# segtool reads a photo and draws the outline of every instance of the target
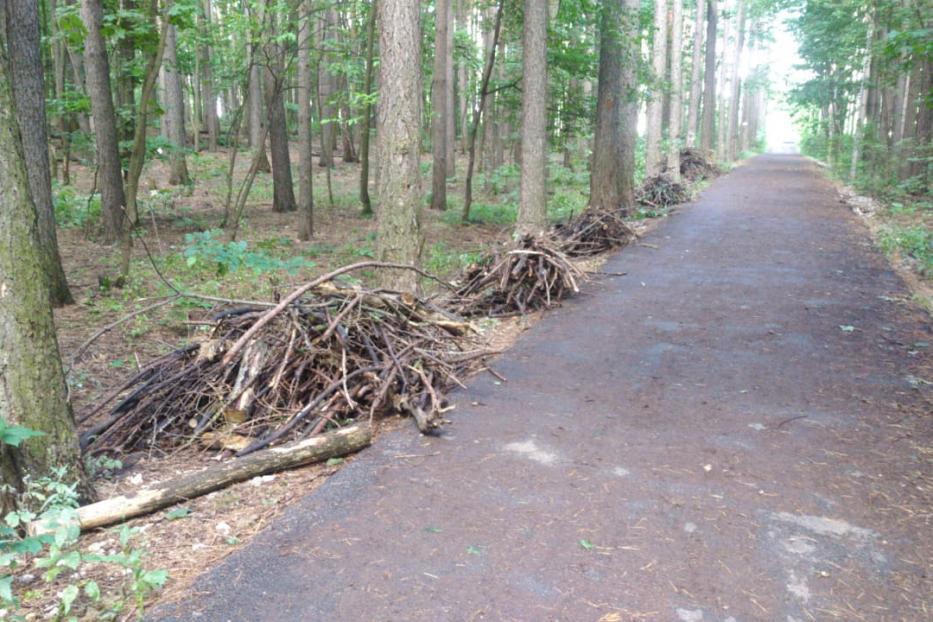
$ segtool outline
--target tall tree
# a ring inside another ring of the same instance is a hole
[[[516,230],[519,235],[539,234],[547,228],[546,181],[547,147],[547,47],[548,5],[540,0],[524,0],[522,103],[521,160],[520,199]]]
[[[319,161],[320,167],[334,167],[333,155],[336,143],[337,114],[333,99],[337,91],[337,80],[332,66],[337,62],[335,55],[337,32],[337,13],[333,3],[329,3],[321,18],[321,45],[322,51],[319,56],[318,71],[319,78],[318,99],[320,103],[319,108],[319,115],[321,123],[321,155]]]
[[[271,39],[267,44],[265,75],[265,91],[269,128],[269,136],[273,181],[273,212],[289,212],[297,210],[297,204],[295,198],[291,170],[284,96],[286,76],[283,46],[275,40],[275,33],[279,32],[278,12],[273,5],[276,0],[267,0],[266,16],[268,32]]]
[[[713,148],[713,144],[716,97],[716,58],[717,24],[718,12],[716,4],[717,0],[708,0],[707,9],[706,41],[703,96],[702,109],[702,120],[700,133],[702,150],[709,152]]]
[[[738,0],[736,20],[736,38],[731,67],[731,78],[730,82],[731,92],[729,103],[729,108],[726,137],[726,157],[728,161],[736,160],[739,128],[739,111],[741,91],[740,61],[744,45],[745,33],[746,9],[744,0]]]
[[[91,104],[96,142],[97,170],[97,184],[100,190],[103,234],[105,240],[111,242],[123,237],[124,222],[128,228],[125,195],[117,134],[116,119],[111,89],[109,64],[106,47],[102,33],[103,12],[101,0],[82,0],[81,13],[86,30],[85,51],[86,85]]]
[[[447,118],[449,111],[448,100],[447,67],[448,45],[448,4],[450,0],[437,0],[435,14],[435,53],[433,67],[432,106],[432,145],[433,159],[431,208],[441,210],[446,209],[447,203],[446,192],[448,159],[447,138]]]
[[[185,152],[186,142],[183,94],[181,76],[177,66],[177,34],[175,25],[168,26],[164,55],[164,82],[165,120],[167,127],[167,137],[171,147],[169,158],[170,172],[169,183],[177,185],[186,185],[191,183],[186,161]]]
[[[91,493],[83,474],[73,419],[67,397],[67,389],[61,363],[50,304],[49,284],[37,228],[38,215],[31,196],[23,149],[17,124],[4,47],[0,45],[0,195],[0,344],[0,420],[8,424],[21,425],[43,433],[40,437],[30,439],[16,449],[0,443],[0,472],[3,482],[21,491],[25,475],[34,478],[49,475],[53,467],[66,467],[68,481],[81,481],[84,495]],[[13,510],[14,498],[0,492],[0,512]]]
[[[686,147],[695,147],[696,143],[702,85],[701,78],[703,55],[702,51],[704,38],[705,14],[706,9],[705,0],[697,0],[693,33],[690,91],[688,105],[688,113],[686,135]]]
[[[633,84],[637,50],[634,36],[637,32],[637,13],[633,15],[629,7],[624,6],[623,0],[608,0],[601,6],[600,25],[599,69],[597,93],[597,104],[589,203],[591,209],[626,212],[633,204],[634,168],[625,165],[626,160],[634,155],[631,144],[627,144],[626,133],[632,129],[632,118],[626,111],[636,99],[637,85]]]
[[[445,137],[446,159],[446,174],[448,178],[453,178],[456,173],[456,156],[455,152],[456,138],[455,128],[456,110],[454,66],[455,23],[454,18],[454,4],[458,0],[447,0],[447,14],[446,18],[447,24],[447,35],[445,60],[446,88]]]
[[[651,177],[661,173],[663,166],[662,154],[663,130],[663,116],[665,84],[667,61],[667,0],[654,0],[654,31],[652,51],[653,86],[648,104],[647,113],[646,158],[645,168],[646,176]]]
[[[22,138],[30,191],[38,215],[39,250],[50,287],[50,298],[54,306],[61,306],[73,302],[62,265],[57,240],[52,194],[44,84],[40,40],[38,5],[35,0],[6,0],[0,3],[0,21],[4,18],[2,9],[5,4],[12,93],[16,109],[16,115]]]
[[[671,0],[672,4],[670,71],[670,112],[669,117],[667,169],[672,178],[679,180],[680,176],[680,150],[682,143],[682,88],[683,80],[681,62],[683,0]]]
[[[420,75],[421,55],[420,4],[418,0],[379,0],[378,7],[380,60],[379,71],[379,105],[377,109],[377,132],[376,159],[378,164],[377,257],[383,261],[418,264],[423,244],[420,226],[421,183],[419,158],[422,84]],[[409,271],[384,271],[380,277],[382,286],[402,290],[415,291],[419,283],[416,275]]]
[[[311,239],[313,232],[313,186],[312,177],[313,165],[311,129],[311,92],[312,74],[310,49],[313,44],[312,29],[312,0],[302,0],[299,6],[298,57],[297,75],[298,83],[297,95],[298,99],[298,120],[299,184],[298,205],[300,213],[299,239],[307,241]]]
[[[204,119],[204,125],[208,132],[208,149],[215,152],[218,148],[219,126],[219,120],[217,109],[216,94],[214,90],[210,40],[212,29],[211,0],[202,0],[200,17],[202,40],[199,44],[198,50],[201,73],[201,97]]]
[[[370,6],[367,27],[366,62],[364,81],[364,94],[365,98],[362,113],[360,149],[361,170],[360,175],[360,199],[362,206],[362,212],[365,216],[373,213],[369,188],[371,119],[372,115],[372,102],[371,98],[374,68],[374,51],[375,29],[377,11],[376,0]]]

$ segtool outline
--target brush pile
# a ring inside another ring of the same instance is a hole
[[[439,426],[448,407],[443,393],[488,352],[476,349],[469,323],[409,294],[358,288],[340,289],[327,282],[313,288],[297,290],[276,307],[237,307],[214,314],[208,338],[153,361],[94,411],[98,412],[119,396],[123,398],[110,409],[107,418],[82,436],[82,445],[89,453],[125,453],[144,448],[176,448],[195,442],[244,455],[273,444],[307,437],[355,419],[390,413],[409,413],[424,433]]]
[[[560,247],[564,254],[571,257],[583,257],[597,255],[627,244],[634,236],[634,232],[625,222],[620,213],[601,210],[586,210],[565,223],[556,225],[553,231],[554,237],[558,240]]]
[[[459,314],[468,317],[484,316],[499,317],[520,314],[552,306],[568,295],[579,291],[578,284],[585,274],[571,262],[563,250],[560,242],[548,236],[525,236],[515,245],[484,256],[481,260],[467,268],[449,304]]]
[[[694,181],[713,178],[719,175],[720,171],[716,165],[711,161],[703,151],[691,148],[686,148],[681,151],[680,156],[680,171],[683,178],[690,181]]]
[[[675,181],[667,175],[662,174],[646,180],[636,192],[636,201],[642,205],[662,209],[670,207],[687,201],[690,197],[689,192],[685,186]]]

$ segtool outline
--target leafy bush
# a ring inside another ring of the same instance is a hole
[[[81,593],[104,621],[125,618],[130,611],[141,619],[146,598],[166,582],[168,575],[165,570],[149,570],[144,567],[142,550],[129,547],[134,531],[125,525],[120,534],[120,551],[109,555],[84,553],[77,548],[80,529],[77,514],[78,503],[77,482],[65,482],[66,468],[53,469],[49,476],[26,482],[25,491],[19,496],[18,508],[36,508],[36,510],[21,509],[10,512],[0,520],[0,605],[13,620],[26,620],[15,613],[21,605],[13,589],[13,571],[28,562],[45,571],[42,576],[46,583],[65,582],[64,587],[57,593],[56,620],[77,620],[71,613]],[[84,577],[86,568],[92,564],[104,564],[122,568],[126,577],[121,593],[106,601],[97,582]],[[43,434],[23,427],[11,425],[0,419],[0,445],[16,447],[30,438]],[[3,484],[2,493],[17,494],[11,486]],[[36,530],[27,531],[26,526],[38,526]]]
[[[251,270],[257,275],[282,270],[292,274],[304,267],[311,267],[313,263],[302,257],[294,257],[283,259],[272,256],[263,248],[249,250],[247,241],[236,241],[224,242],[217,239],[217,230],[185,234],[187,246],[183,252],[188,268],[200,265],[214,267],[219,276],[245,269]],[[266,243],[266,249],[271,247]]]
[[[55,218],[58,225],[62,227],[76,227],[83,228],[100,220],[101,208],[99,195],[94,195],[89,201],[87,197],[79,195],[73,186],[64,186],[57,189],[53,196]]]
[[[921,225],[906,227],[902,227],[894,225],[889,225],[882,228],[879,233],[879,239],[881,247],[887,254],[896,250],[918,262],[920,273],[924,275],[933,275],[933,231]]]

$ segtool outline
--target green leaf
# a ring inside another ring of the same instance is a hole
[[[12,587],[13,577],[9,575],[0,576],[0,603],[8,604],[14,603],[15,601],[12,591]]]
[[[79,551],[71,551],[60,558],[56,565],[66,567],[76,571],[81,561],[81,556]]]
[[[66,587],[61,593],[61,599],[62,613],[65,614],[69,613],[74,602],[79,594],[79,587],[73,584]]]
[[[0,418],[0,444],[6,444],[17,448],[22,442],[30,438],[38,437],[44,435],[44,433],[20,426],[11,425]]]
[[[467,547],[467,552],[470,554],[475,555],[479,555],[483,554],[481,548],[473,545],[471,545]]]
[[[170,511],[166,513],[166,518],[169,520],[177,520],[182,519],[188,516],[192,513],[191,509],[184,507],[180,507]]]
[[[168,579],[168,572],[165,570],[155,570],[151,571],[147,571],[142,575],[141,580],[151,587],[162,587]]]
[[[591,550],[595,547],[594,546],[591,542],[586,539],[581,539],[579,542],[580,546],[586,550]]]
[[[335,466],[343,463],[345,459],[341,458],[331,458],[326,461],[326,465],[329,466]]]
[[[91,580],[86,583],[84,587],[84,591],[87,597],[93,601],[97,602],[96,601],[100,600],[101,594],[100,588],[96,581]]]
[[[438,527],[434,526],[429,526],[424,529],[425,532],[436,534],[442,532],[442,529]]]
[[[850,333],[855,331],[856,330],[854,326],[850,325],[839,325],[839,329],[844,332],[846,333]]]

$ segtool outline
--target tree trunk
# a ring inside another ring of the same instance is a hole
[[[331,5],[326,10],[322,19],[321,40],[322,52],[319,58],[319,98],[320,102],[319,113],[321,124],[321,153],[319,165],[323,167],[334,167],[333,157],[336,141],[337,115],[333,100],[336,90],[336,78],[330,66],[336,61],[332,50],[335,46],[336,28],[337,20],[336,9]]]
[[[661,147],[663,139],[662,125],[663,121],[664,85],[667,62],[667,0],[655,0],[654,13],[654,33],[652,51],[653,84],[647,110],[646,162],[645,167],[647,177],[652,177],[661,173],[663,166]]]
[[[96,140],[97,169],[97,182],[101,196],[101,215],[104,241],[112,242],[121,238],[126,216],[126,205],[117,135],[116,120],[111,89],[108,56],[101,29],[103,14],[101,0],[82,0],[82,19],[87,31],[85,41],[85,60],[88,95],[90,99]]]
[[[0,420],[44,432],[43,436],[28,439],[17,448],[0,444],[0,471],[3,475],[3,483],[22,491],[23,478],[28,476],[34,480],[50,474],[52,467],[66,467],[65,481],[79,481],[82,495],[89,496],[93,493],[84,476],[58,348],[49,295],[49,283],[41,254],[37,226],[38,216],[31,197],[23,150],[16,121],[4,47],[0,45],[0,189],[0,291],[0,370]],[[14,507],[14,495],[0,491],[0,510],[4,515]]]
[[[371,100],[374,65],[374,45],[377,10],[376,4],[378,0],[373,0],[373,4],[370,6],[367,27],[366,62],[364,89],[365,102],[363,108],[361,125],[360,154],[361,165],[360,180],[360,199],[362,206],[362,213],[367,216],[373,213],[372,204],[369,189],[370,149],[372,106]]]
[[[737,150],[739,114],[741,91],[740,64],[742,51],[744,46],[745,30],[745,0],[738,0],[736,23],[736,40],[731,69],[732,73],[731,82],[731,95],[729,105],[728,125],[726,138],[727,144],[726,156],[728,161],[733,161],[737,159]]]
[[[716,4],[717,0],[708,0],[707,9],[706,42],[702,115],[702,121],[700,133],[701,141],[701,148],[706,152],[710,152],[713,147],[713,143],[716,97],[716,57],[717,19],[718,13]]]
[[[600,20],[599,72],[597,90],[597,104],[590,186],[589,208],[594,210],[615,211],[623,208],[622,196],[626,185],[621,164],[623,156],[623,124],[622,109],[627,98],[631,96],[627,91],[630,85],[623,83],[623,65],[630,64],[635,60],[625,54],[633,47],[623,48],[622,37],[627,35],[622,0],[607,0],[602,4]]]
[[[372,439],[372,429],[368,423],[354,425],[238,458],[159,484],[157,488],[149,488],[107,499],[78,509],[78,518],[82,531],[122,522],[131,518],[148,514],[161,509],[263,474],[281,471],[354,453],[368,446]]]
[[[248,89],[250,145],[253,151],[257,155],[258,171],[265,172],[270,172],[271,168],[266,151],[264,137],[267,133],[263,127],[265,116],[263,115],[262,70],[257,58],[251,63]]]
[[[446,175],[448,179],[455,177],[456,173],[456,162],[455,153],[456,137],[455,132],[456,108],[454,76],[454,40],[455,32],[453,3],[457,0],[447,0],[447,12],[446,25],[447,43],[445,51],[445,83],[446,87],[445,136],[446,160]]]
[[[218,147],[219,123],[216,106],[216,97],[213,86],[210,47],[208,43],[202,43],[199,47],[199,55],[202,75],[201,81],[202,106],[204,117],[204,125],[208,132],[208,150],[216,151]],[[209,38],[211,33],[211,5],[210,0],[202,0],[202,36]]]
[[[56,307],[73,302],[62,265],[58,247],[52,195],[44,85],[37,3],[33,0],[5,0],[12,94],[14,99],[17,120],[21,134],[30,191],[38,216],[39,251],[50,288],[50,301]],[[4,17],[0,10],[0,21]]]
[[[704,35],[705,0],[697,0],[694,28],[694,37],[692,55],[691,75],[686,136],[686,147],[695,147],[697,143],[697,130],[700,110],[701,90],[702,85],[701,78],[702,51]]]
[[[418,0],[378,0],[380,57],[379,74],[379,104],[377,108],[377,131],[376,160],[379,167],[377,189],[379,208],[377,212],[377,257],[379,261],[418,264],[423,244],[420,226],[421,185],[419,164],[421,108],[422,104],[420,4]],[[381,286],[403,291],[417,291],[418,281],[414,272],[385,270],[380,273]]]
[[[271,42],[267,44],[268,65],[265,71],[265,90],[269,128],[269,137],[273,182],[273,212],[291,212],[297,210],[291,171],[284,99],[285,76],[284,52],[279,44]],[[278,31],[278,14],[267,5],[266,19],[268,20],[270,34]]]
[[[175,26],[170,25],[168,29],[164,55],[165,101],[165,118],[167,122],[168,136],[168,142],[172,145],[169,159],[170,171],[169,183],[176,185],[189,185],[191,181],[187,167],[185,153],[186,141],[184,113],[184,103],[180,72],[177,67],[177,35]]]
[[[313,237],[313,164],[311,130],[311,92],[312,74],[310,49],[313,44],[312,30],[312,0],[303,0],[299,6],[298,57],[297,77],[298,117],[299,182],[298,205],[300,213],[299,239],[306,241]]]
[[[501,28],[504,0],[499,0],[495,15],[495,19],[490,42],[484,46],[487,54],[480,86],[480,96],[477,105],[474,110],[472,126],[469,131],[468,160],[465,178],[464,203],[460,222],[468,223],[472,204],[473,173],[476,160],[476,141],[481,119],[488,117],[489,111],[486,107],[489,103],[488,88],[496,58],[497,43],[501,32]],[[483,120],[484,125],[489,120]]]
[[[669,175],[676,180],[680,180],[680,151],[682,144],[682,88],[683,80],[681,62],[682,54],[683,0],[672,0],[671,44],[670,65],[670,111],[668,133],[668,148],[667,167]]]
[[[461,154],[467,154],[469,147],[469,111],[472,106],[469,75],[468,69],[465,62],[460,62],[457,67],[457,79],[459,94],[460,142]],[[463,30],[469,30],[469,16],[471,8],[469,0],[459,0],[457,17],[458,29]]]
[[[548,15],[548,5],[540,0],[524,0],[523,48],[521,163],[520,200],[516,230],[519,235],[536,235],[543,232],[548,226],[546,195],[547,135],[547,50],[546,46]]]
[[[432,146],[433,160],[431,209],[444,210],[447,206],[446,192],[447,176],[447,144],[448,88],[447,84],[448,28],[449,0],[437,0],[435,15],[435,51],[433,67],[432,102]]]

